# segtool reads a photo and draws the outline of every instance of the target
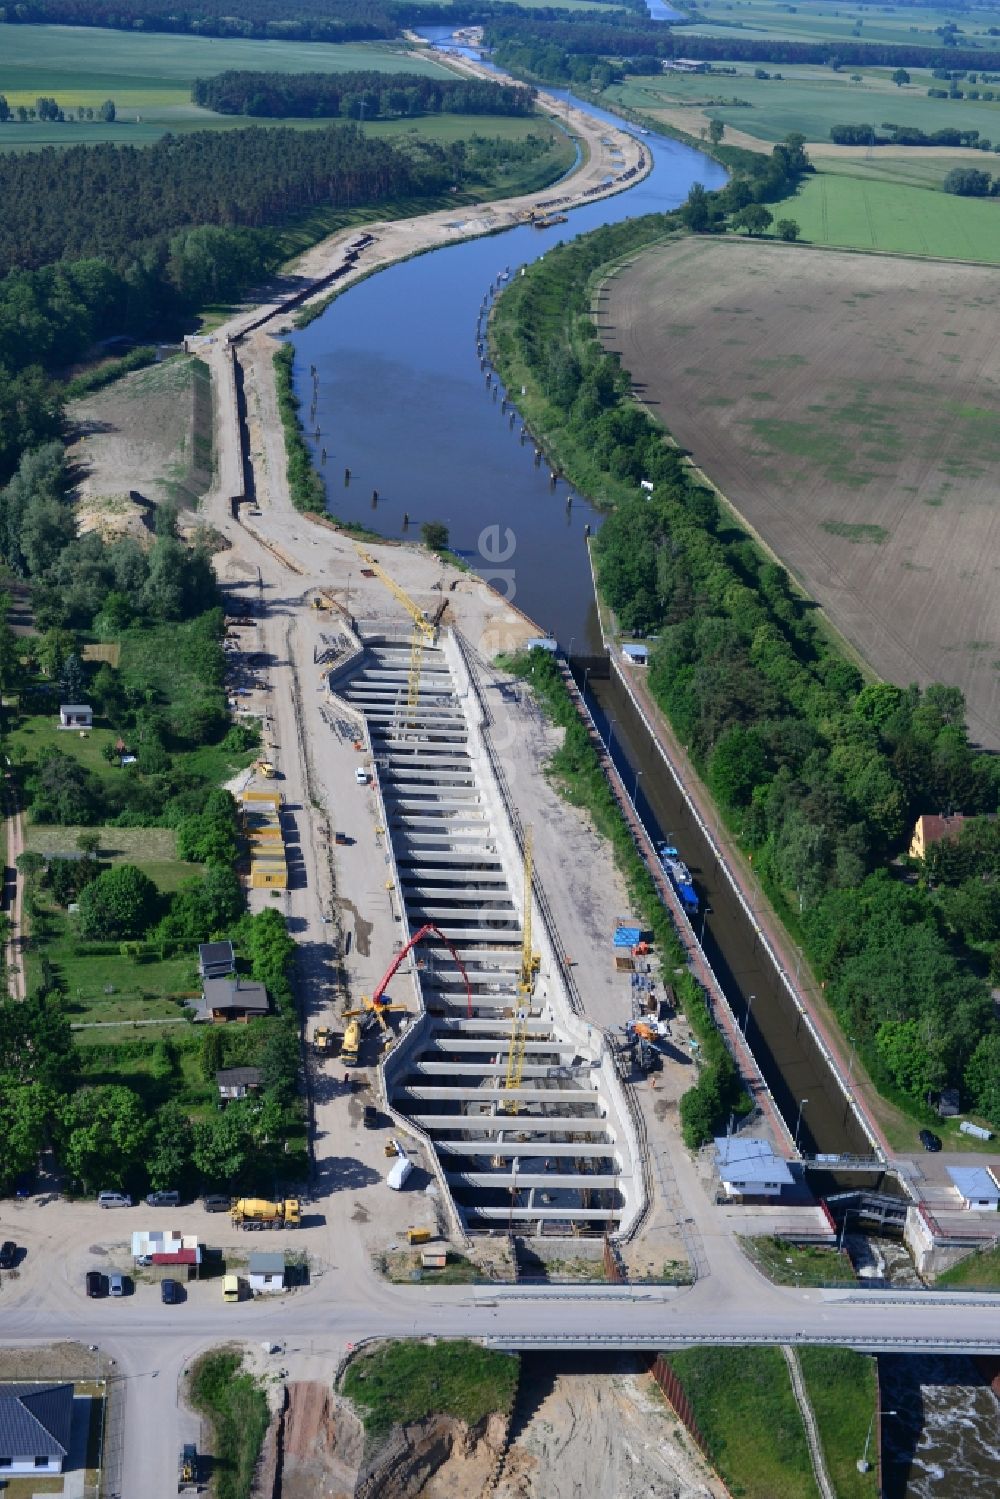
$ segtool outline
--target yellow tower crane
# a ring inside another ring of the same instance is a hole
[[[540,965],[540,955],[532,950],[533,854],[533,831],[530,824],[525,830],[523,860],[522,954],[518,988],[519,1001],[513,1015],[505,1081],[505,1090],[515,1090],[520,1086],[524,1063],[530,1002],[534,987],[536,973]],[[505,1107],[508,1112],[518,1112],[519,1106],[516,1100],[510,1098]]]
[[[428,620],[418,605],[370,553],[358,546],[359,557],[365,567],[374,572],[411,617],[414,623],[414,630],[411,639],[411,651],[408,675],[407,706],[408,718],[412,719],[418,701],[423,653],[426,646],[435,644],[438,632],[435,624]]]

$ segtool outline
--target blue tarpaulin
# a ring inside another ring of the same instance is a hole
[[[631,948],[639,942],[641,937],[641,928],[621,926],[616,929],[613,938],[613,945],[616,947]]]

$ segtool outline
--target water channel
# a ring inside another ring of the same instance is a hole
[[[563,238],[632,216],[677,206],[697,179],[712,187],[725,180],[721,167],[701,154],[664,137],[649,135],[654,168],[645,180],[624,194],[573,210],[568,224],[542,230],[528,226],[456,245],[389,268],[345,294],[295,339],[297,381],[315,364],[318,374],[316,421],[323,436],[312,444],[331,512],[394,537],[418,536],[420,521],[444,520],[456,549],[481,569],[480,536],[495,527],[510,535],[511,554],[502,564],[518,604],[577,659],[597,658],[601,644],[585,540],[585,526],[598,530],[602,514],[563,484],[553,493],[546,465],[535,465],[531,440],[523,443],[484,379],[476,349],[476,326],[484,291],[508,265],[512,274]],[[706,897],[705,945],[735,1010],[748,1015],[748,1034],[786,1119],[793,1128],[802,1099],[801,1142],[807,1149],[863,1151],[866,1144],[733,896],[623,694],[598,666],[590,680],[595,715],[613,723],[613,747],[623,764],[641,772],[641,807],[652,829],[674,834]],[[574,100],[601,120],[621,125],[617,118]]]
[[[554,244],[607,223],[677,206],[696,180],[715,188],[725,179],[721,167],[700,153],[653,133],[643,138],[654,159],[650,175],[626,193],[572,210],[568,223],[542,231],[526,226],[442,249],[385,270],[350,290],[294,339],[296,381],[300,395],[312,396],[309,366],[315,363],[319,375],[314,460],[326,483],[329,511],[395,538],[416,538],[422,520],[444,520],[455,548],[488,577],[479,540],[491,527],[512,533],[501,586],[543,629],[557,636],[586,684],[588,698],[650,831],[671,835],[694,872],[705,902],[703,944],[791,1128],[801,1112],[800,1141],[805,1150],[866,1152],[866,1142],[803,1026],[624,692],[610,675],[602,647],[584,537],[587,523],[596,533],[602,515],[562,483],[552,492],[546,467],[535,466],[531,440],[522,444],[484,379],[476,351],[476,330],[483,294],[499,273],[534,261]],[[974,1391],[962,1361],[936,1361],[933,1368],[894,1359],[889,1392],[906,1416],[887,1429],[888,1491],[902,1496],[995,1494],[997,1462],[992,1396],[982,1385]],[[574,99],[595,118],[621,127],[621,119]],[[423,34],[447,46],[447,28]],[[651,0],[651,14],[669,9]],[[957,1483],[944,1476],[955,1464]]]

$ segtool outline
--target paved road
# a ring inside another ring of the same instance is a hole
[[[4,1294],[3,1339],[8,1345],[71,1338],[100,1345],[104,1358],[112,1358],[125,1387],[125,1456],[120,1491],[123,1499],[159,1499],[175,1492],[176,1452],[186,1430],[177,1409],[178,1380],[200,1350],[232,1338],[282,1343],[281,1365],[291,1372],[322,1367],[328,1377],[335,1361],[349,1345],[373,1336],[462,1336],[495,1339],[500,1346],[677,1346],[687,1342],[849,1343],[867,1349],[1000,1351],[1000,1317],[977,1296],[800,1291],[775,1288],[760,1279],[745,1262],[739,1279],[712,1275],[690,1288],[608,1288],[554,1292],[549,1288],[439,1287],[431,1290],[383,1285],[363,1273],[333,1276],[276,1304],[260,1301],[234,1307],[197,1300],[169,1308],[151,1300],[90,1303],[53,1279],[40,1294],[17,1301]]]

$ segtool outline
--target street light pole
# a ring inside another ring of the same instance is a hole
[[[637,803],[638,790],[639,780],[643,772],[641,769],[636,770],[635,779],[633,798],[634,807]]]
[[[699,938],[699,945],[703,945],[704,934],[707,915],[711,913],[711,909],[707,902],[702,906],[702,917]]]
[[[796,1150],[798,1150],[799,1142],[799,1135],[803,1109],[809,1102],[808,1098],[799,1100],[797,1120],[794,1136],[794,1145]]]
[[[756,996],[752,992],[748,997],[747,1005],[743,1019],[743,1034],[745,1039],[747,1034],[747,1028],[753,1003]]]
[[[617,717],[613,717],[609,720],[606,747],[609,754],[611,753],[613,736],[613,728],[617,721]]]
[[[852,1208],[847,1208],[841,1226],[837,1245],[838,1253],[843,1251],[847,1223],[851,1212],[856,1210]]]
[[[864,1474],[870,1472],[871,1466],[868,1461],[868,1452],[876,1417],[880,1415],[896,1416],[897,1412],[893,1410],[884,1410],[880,1412],[877,1404],[871,1416],[863,1454],[856,1464],[858,1472]]]

